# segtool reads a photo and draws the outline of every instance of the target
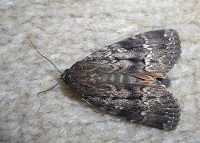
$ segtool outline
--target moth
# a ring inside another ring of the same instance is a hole
[[[176,128],[180,119],[180,113],[181,109],[179,104],[170,91],[168,91],[164,84],[160,80],[165,78],[168,72],[177,62],[180,57],[181,49],[178,33],[172,29],[161,30],[151,31],[131,37],[108,46],[93,53],[81,61],[75,63],[70,69],[66,69],[65,71],[61,76],[65,83],[76,93],[82,97],[82,99],[89,103],[98,107],[103,110],[115,115],[137,123],[165,130],[172,130]]]

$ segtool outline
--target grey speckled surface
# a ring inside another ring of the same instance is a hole
[[[0,74],[1,78],[0,85],[0,142],[55,142],[64,143],[69,142],[78,143],[83,143],[87,142],[92,143],[112,143],[121,142],[128,143],[132,142],[155,143],[163,142],[164,143],[179,142],[194,143],[200,142],[200,64],[200,2],[196,0],[186,1],[174,1],[170,0],[162,1],[120,0],[113,1],[111,0],[99,1],[85,0],[47,1],[49,0],[34,1],[16,0],[17,1],[5,0],[0,0],[0,7]],[[59,73],[35,51],[26,37],[29,36],[38,50],[51,60],[62,71],[91,53],[103,47],[133,35],[135,35],[146,31],[164,28],[172,28],[177,30],[181,38],[182,46],[182,57],[179,62],[169,74],[171,81],[170,89],[181,104],[182,112],[180,123],[176,130],[168,132],[131,123],[105,113],[84,102],[67,87],[59,81]],[[57,83],[60,82],[59,86],[44,94],[40,95],[42,102],[41,108],[35,116],[41,102],[35,93],[45,90]]]

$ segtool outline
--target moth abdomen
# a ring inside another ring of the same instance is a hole
[[[135,84],[142,81],[142,80],[136,77],[131,76],[126,74],[114,73],[102,73],[100,74],[100,78],[99,82],[102,83],[108,83],[123,84]]]

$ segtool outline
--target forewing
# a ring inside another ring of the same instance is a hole
[[[104,84],[94,88],[94,90],[89,92],[82,95],[82,98],[89,103],[94,105],[112,114],[119,116],[137,123],[166,130],[170,130],[175,129],[178,123],[180,115],[180,110],[179,105],[170,92],[165,89],[167,88],[161,87],[159,88],[155,87],[151,87],[136,85],[122,85]]]
[[[66,82],[73,91],[82,96],[83,99],[92,104],[108,112],[135,122],[162,129],[171,130],[177,126],[180,115],[180,108],[177,102],[172,95],[156,78],[162,78],[164,74],[170,70],[180,57],[181,50],[180,49],[180,43],[178,35],[176,31],[171,29],[166,30],[160,30],[147,32],[124,40],[111,45],[92,54],[83,60],[76,63],[69,69],[68,69],[61,75],[63,80]]]
[[[93,64],[99,64],[102,69],[108,69],[109,72],[116,72],[131,73],[148,73],[146,72],[153,73],[168,72],[172,68],[179,58],[181,52],[180,47],[180,43],[178,34],[175,30],[169,29],[164,30],[159,30],[147,32],[133,37],[128,38],[124,40],[111,45],[92,54],[82,61],[84,61]]]

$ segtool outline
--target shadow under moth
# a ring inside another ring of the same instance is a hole
[[[162,84],[161,79],[165,78],[167,73],[177,62],[180,57],[181,51],[180,42],[178,34],[175,30],[169,29],[151,31],[131,37],[108,46],[93,53],[81,61],[75,63],[70,69],[66,69],[64,73],[61,76],[65,83],[76,93],[82,97],[82,99],[89,103],[98,107],[103,110],[115,115],[137,123],[165,130],[174,130],[178,124],[180,117],[180,107],[177,101],[173,96],[171,92],[167,90],[164,84]]]

